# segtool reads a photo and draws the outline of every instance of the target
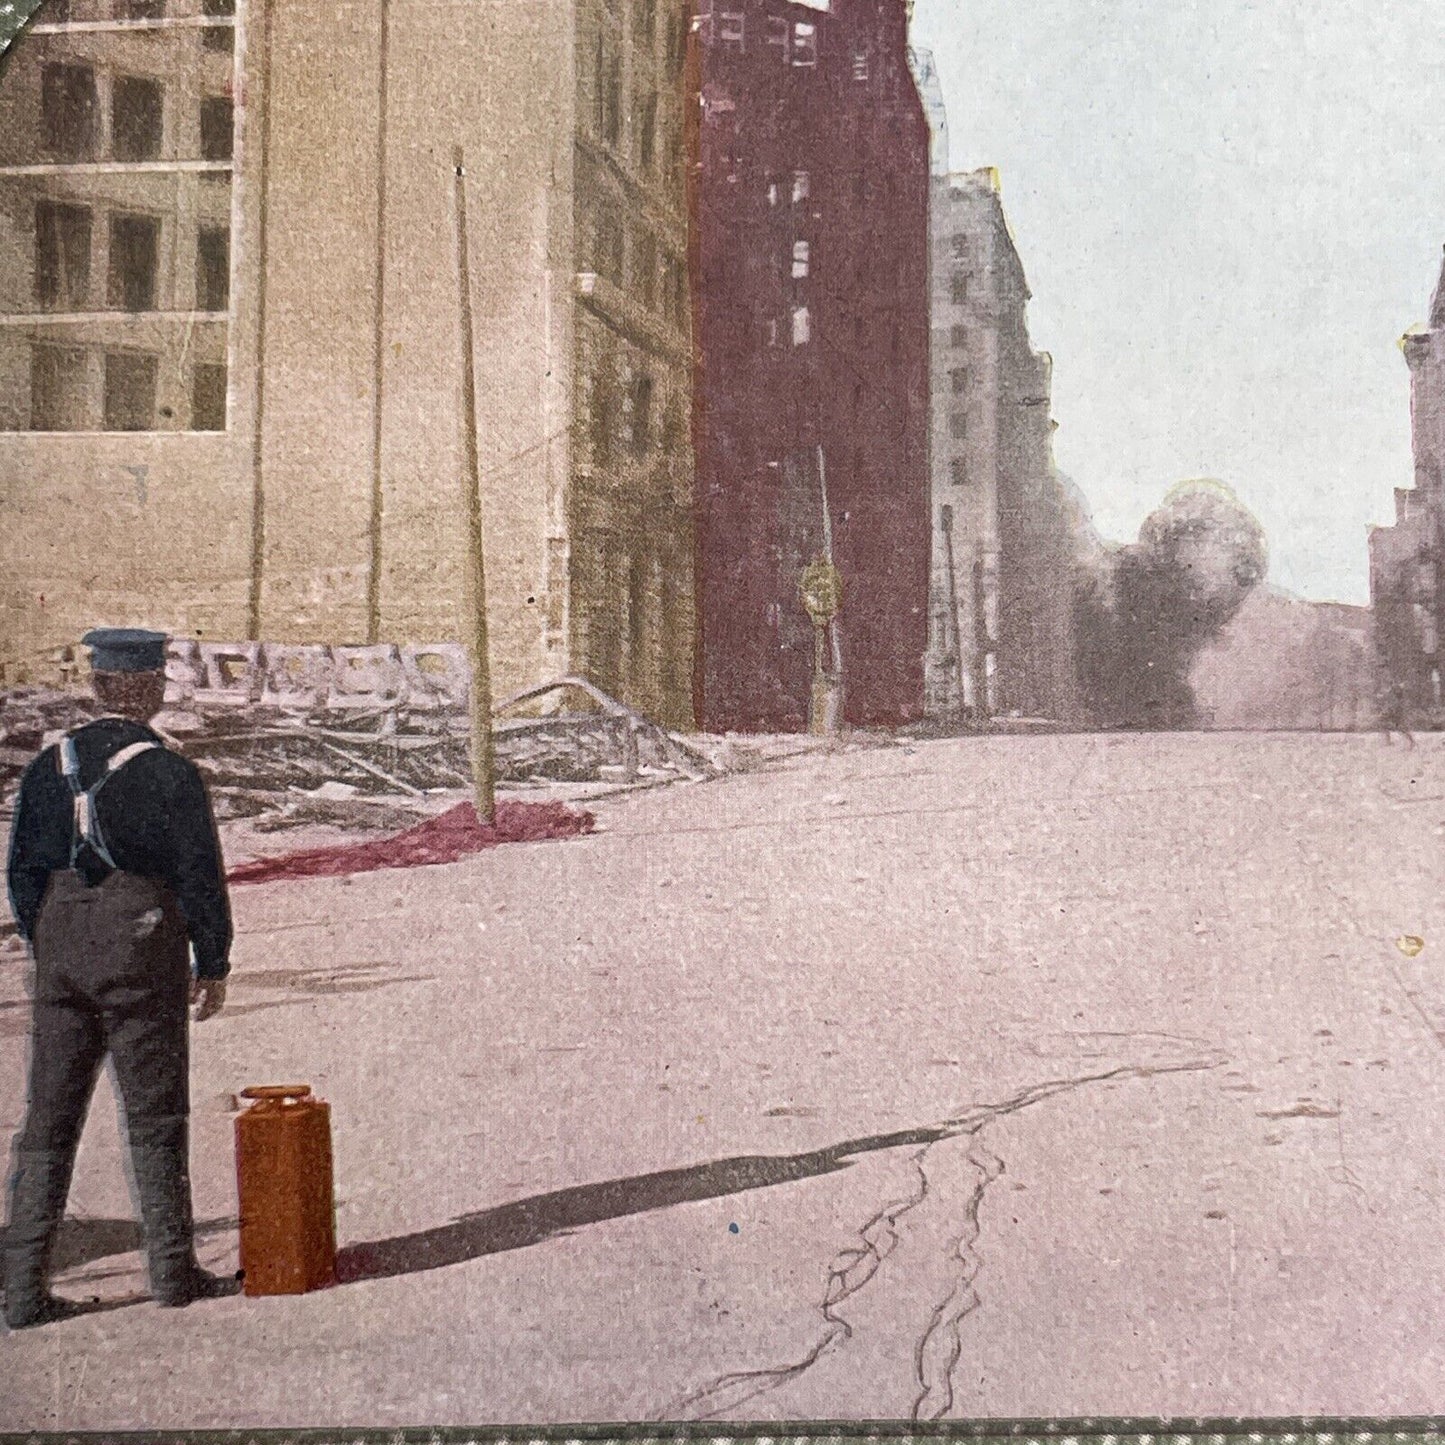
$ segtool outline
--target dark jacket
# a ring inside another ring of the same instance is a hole
[[[118,870],[163,882],[175,896],[187,924],[199,978],[224,978],[228,972],[232,925],[219,841],[202,778],[193,763],[162,746],[138,754],[109,777],[96,796],[95,815]],[[51,745],[34,758],[23,777],[12,827],[8,865],[8,885],[13,910],[24,937],[31,941],[52,872],[71,868],[74,837],[73,796],[60,767],[58,746]],[[135,741],[162,742],[149,727],[112,716],[91,723],[73,732],[83,786],[88,788],[100,778],[110,757]],[[79,870],[88,883],[96,883],[110,870],[86,849],[79,860]]]

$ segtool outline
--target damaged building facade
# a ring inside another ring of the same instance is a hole
[[[250,0],[48,0],[9,57],[0,105],[0,661],[4,680],[46,676],[57,652],[93,622],[144,622],[192,639],[432,644],[464,636],[466,536],[454,148],[466,156],[480,461],[493,679],[499,694],[575,672],[671,726],[692,721],[694,563],[684,81],[688,28],[683,0],[555,0],[527,6],[380,0],[314,10]]]
[[[694,201],[694,319],[700,360],[696,388],[699,657],[696,712],[708,729],[793,730],[807,725],[813,665],[813,628],[798,595],[803,568],[829,549],[842,578],[843,598],[835,642],[842,665],[846,718],[855,725],[899,725],[922,716],[929,572],[927,227],[929,132],[909,69],[904,0],[699,0],[696,17],[700,94]]]
[[[1372,629],[1375,657],[1382,687],[1399,688],[1405,707],[1417,717],[1440,716],[1442,701],[1441,633],[1445,615],[1445,267],[1445,262],[1431,301],[1428,323],[1407,333],[1400,342],[1410,373],[1412,446],[1414,465],[1414,487],[1394,490],[1395,520],[1392,525],[1371,528],[1369,540]]]
[[[1066,722],[1082,721],[1073,617],[1078,538],[1075,513],[1052,458],[1051,357],[1032,348],[1027,325],[1028,283],[1005,215],[996,171],[935,176],[932,200],[932,488],[934,541],[929,658],[929,714],[944,719],[1012,715]]]

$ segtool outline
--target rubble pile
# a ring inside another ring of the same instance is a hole
[[[0,792],[8,792],[48,736],[77,726],[98,716],[98,708],[93,698],[82,694],[30,686],[19,686],[0,693]]]
[[[470,723],[465,706],[411,706],[404,698],[369,706],[337,706],[335,698],[288,699],[290,706],[236,695],[207,698],[194,692],[173,698],[156,723],[158,730],[196,764],[208,781],[219,819],[309,816],[389,827],[399,821],[397,809],[428,812],[440,796],[471,788]],[[495,777],[500,784],[572,782],[628,784],[714,776],[719,770],[710,759],[580,678],[564,678],[504,700],[494,712]],[[31,757],[50,737],[97,715],[95,703],[82,694],[22,688],[0,694],[0,789],[8,792]]]

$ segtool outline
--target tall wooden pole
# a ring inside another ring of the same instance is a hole
[[[462,483],[466,537],[464,626],[471,662],[470,708],[471,720],[470,752],[477,813],[482,822],[493,822],[495,815],[494,763],[491,694],[477,422],[474,346],[464,158],[461,146],[454,152],[456,221],[460,304],[463,452]]]
[[[255,74],[260,112],[258,161],[255,171],[258,191],[256,244],[255,363],[255,389],[251,463],[252,483],[251,549],[248,584],[247,633],[249,640],[260,640],[264,597],[265,533],[266,512],[264,462],[268,364],[266,347],[268,334],[269,198],[272,126],[271,81],[275,0],[259,0],[260,56],[254,67],[249,56],[250,43],[249,20],[243,36],[243,74]]]
[[[377,186],[375,215],[376,235],[373,282],[374,302],[372,347],[373,385],[371,506],[369,529],[369,553],[367,595],[367,641],[374,644],[381,640],[381,592],[382,588],[384,488],[383,478],[386,290],[387,257],[386,236],[388,200],[389,53],[390,37],[389,0],[380,0],[380,30],[378,56]]]

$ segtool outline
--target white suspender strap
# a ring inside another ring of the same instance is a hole
[[[147,740],[142,740],[129,745],[121,749],[107,761],[107,773],[113,773],[117,771],[134,758],[144,752],[155,749],[158,745],[154,742]]]
[[[73,814],[76,839],[88,844],[109,867],[116,867],[99,829],[95,806],[96,795],[104,782],[140,754],[157,748],[159,744],[148,740],[138,741],[119,750],[109,758],[102,776],[88,789],[81,788],[78,754],[72,736],[68,733],[60,739],[59,756],[61,770],[70,788],[73,799]]]

